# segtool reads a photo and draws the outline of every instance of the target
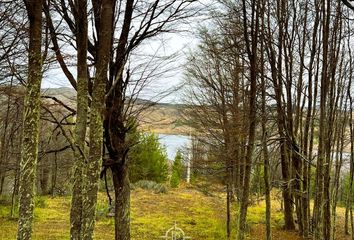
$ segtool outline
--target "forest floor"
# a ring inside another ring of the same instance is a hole
[[[185,231],[186,235],[195,240],[221,240],[226,239],[225,234],[225,196],[218,191],[214,192],[204,188],[199,188],[184,186],[174,190],[170,190],[166,193],[158,194],[148,190],[138,189],[132,191],[132,202],[131,227],[133,240],[148,240],[163,239],[159,236],[163,236],[167,229],[173,226],[174,222]],[[35,212],[33,235],[33,240],[52,240],[69,239],[69,225],[70,197],[51,197],[38,197],[36,201],[37,205]],[[104,193],[100,193],[97,208],[97,219],[95,231],[95,239],[105,239],[109,240],[114,239],[114,219],[107,216],[108,209],[106,197]],[[264,239],[265,229],[264,221],[265,217],[265,205],[263,201],[255,201],[250,207],[248,213],[248,222],[250,227],[249,231],[248,238],[252,240]],[[17,226],[17,218],[9,218],[10,202],[5,198],[0,198],[0,240],[8,240],[15,239]],[[282,213],[280,210],[280,202],[275,199],[276,195],[274,193],[272,204],[272,234],[274,240],[296,240],[301,239],[296,232],[283,231],[281,227],[283,223]],[[342,233],[344,217],[344,209],[338,208],[338,234],[336,239],[341,240],[351,239]]]

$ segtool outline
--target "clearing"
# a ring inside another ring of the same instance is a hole
[[[160,236],[164,235],[166,230],[173,226],[174,222],[185,231],[188,236],[196,240],[210,240],[215,239],[219,240],[226,239],[225,232],[225,198],[223,194],[217,193],[201,191],[194,187],[184,186],[175,190],[170,190],[166,193],[158,194],[148,190],[138,189],[132,191],[132,212],[131,216],[132,240],[146,240],[161,239]],[[38,197],[36,201],[37,206],[35,210],[33,240],[57,240],[69,238],[69,225],[70,197]],[[114,219],[106,216],[108,211],[106,197],[104,193],[100,193],[97,209],[97,219],[95,233],[95,239],[114,239]],[[257,240],[264,239],[265,225],[264,227],[265,211],[265,206],[263,200],[250,206],[248,214],[248,221],[251,227],[248,239]],[[10,201],[3,197],[0,201],[0,240],[7,240],[15,239],[17,227],[17,218],[9,218]],[[294,232],[285,231],[281,229],[283,221],[278,200],[273,199],[272,204],[272,219],[273,239],[290,240],[302,239]],[[338,209],[339,214],[338,219],[341,226],[338,230],[342,232],[343,224],[344,209]],[[350,237],[339,233],[336,239],[350,239]],[[235,220],[232,225],[235,226]]]

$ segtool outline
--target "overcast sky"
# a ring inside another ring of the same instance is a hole
[[[193,50],[196,46],[198,41],[192,32],[184,32],[180,33],[170,33],[155,40],[144,44],[141,48],[134,52],[134,54],[145,54],[163,56],[177,55],[168,65],[163,66],[158,70],[164,71],[168,68],[170,71],[165,72],[162,76],[155,78],[151,84],[145,88],[140,97],[147,99],[156,99],[153,96],[168,89],[172,89],[177,86],[180,85],[183,79],[183,65],[185,62],[189,52]],[[48,88],[71,87],[70,84],[60,68],[50,70],[45,73],[42,84],[42,88]],[[163,99],[161,102],[181,102],[178,92],[171,94]],[[70,67],[70,70],[75,77],[76,75],[76,67]],[[139,59],[139,56],[134,55],[132,59]]]

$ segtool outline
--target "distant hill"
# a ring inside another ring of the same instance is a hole
[[[156,103],[149,100],[142,99],[138,99],[134,102],[137,106],[149,105],[153,105],[146,109],[141,112],[138,118],[141,130],[156,132],[154,133],[175,134],[188,134],[188,128],[182,124],[182,120],[181,113],[185,107],[183,104],[161,103]],[[54,97],[67,104],[71,107],[75,107],[76,96],[76,92],[74,89],[66,87],[62,87],[60,88],[50,88],[42,89],[42,95],[47,96]]]

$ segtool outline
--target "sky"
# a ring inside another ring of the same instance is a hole
[[[182,83],[184,76],[183,64],[185,64],[186,58],[191,51],[196,47],[198,41],[192,32],[183,32],[181,33],[170,33],[155,40],[145,44],[138,50],[140,54],[144,54],[164,56],[168,56],[172,55],[177,56],[166,66],[161,65],[161,68],[156,70],[166,71],[166,69],[170,69],[162,75],[155,78],[153,80],[144,90],[139,98],[156,100],[159,99],[155,95],[166,90],[174,89]],[[70,83],[62,72],[62,71],[59,67],[50,70],[45,73],[42,83],[42,88],[48,88],[71,87]],[[177,103],[181,103],[181,96],[180,92],[174,92],[159,101],[162,102]],[[69,67],[71,73],[76,76],[76,67]],[[133,56],[133,59],[139,59],[139,56]]]

